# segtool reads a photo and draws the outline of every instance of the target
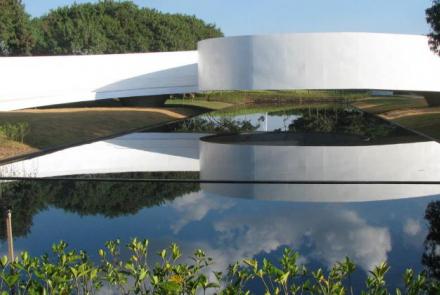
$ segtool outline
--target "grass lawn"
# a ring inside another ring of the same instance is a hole
[[[212,101],[196,99],[168,99],[165,104],[165,105],[170,107],[183,106],[187,106],[198,107],[207,109],[212,110],[217,110],[232,106],[234,104],[217,101]]]
[[[182,107],[148,108],[117,108],[105,107],[83,108],[48,109],[36,109],[7,112],[0,112],[0,124],[11,123],[27,122],[29,126],[29,132],[25,137],[23,143],[15,142],[4,138],[0,138],[0,160],[21,154],[29,153],[40,150],[66,145],[77,144],[85,141],[142,128],[161,123],[163,123],[196,115],[204,111],[202,108]]]
[[[221,91],[207,92],[196,94],[193,100],[196,101],[210,101],[221,102],[231,104],[255,104],[262,103],[266,104],[271,103],[283,103],[301,101],[305,101],[312,102],[328,100],[354,100],[362,98],[368,95],[368,91],[348,91],[330,90],[326,91],[322,90],[261,90],[257,91]]]
[[[0,138],[0,160],[2,159],[6,159],[12,157],[39,151],[39,150],[28,145],[23,143],[17,142],[4,138]]]
[[[368,112],[378,114],[386,113],[386,112],[411,108],[426,108],[427,104],[424,98],[416,97],[401,97],[397,96],[395,97],[368,97],[357,101],[353,103],[353,105]]]

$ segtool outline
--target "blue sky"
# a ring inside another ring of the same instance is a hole
[[[194,15],[220,27],[227,36],[235,35],[258,34],[284,32],[313,32],[346,31],[377,32],[417,34],[425,34],[429,33],[429,27],[426,23],[424,10],[431,5],[432,0],[137,0],[135,1],[139,5],[157,9],[164,12],[189,14]],[[72,4],[74,0],[24,0],[28,12],[34,16],[39,16],[58,6]],[[97,2],[93,1],[77,0],[76,2]]]

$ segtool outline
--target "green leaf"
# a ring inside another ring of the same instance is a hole
[[[77,269],[73,268],[75,267],[70,267],[70,271],[71,271],[75,278],[78,277],[78,273]]]
[[[244,259],[243,262],[248,265],[255,269],[258,267],[258,262],[254,259]]]
[[[145,269],[142,269],[140,272],[139,276],[139,280],[142,281],[145,279],[148,273]]]
[[[159,280],[158,276],[154,275],[152,278],[152,281],[154,285],[158,285],[159,284]]]
[[[280,279],[280,283],[285,284],[286,284],[288,279],[290,275],[290,272],[288,272],[284,273],[283,275],[281,275]]]
[[[174,282],[166,281],[168,282],[163,282],[160,287],[169,292],[179,292],[181,290],[181,286],[178,283]]]
[[[175,260],[179,258],[180,258],[181,254],[180,248],[174,243],[171,245],[172,259]]]
[[[20,277],[19,274],[15,274],[11,275],[7,275],[3,278],[6,283],[7,284],[9,288],[11,288],[16,284]]]
[[[7,265],[8,261],[8,257],[6,256],[2,256],[2,258],[0,260],[1,266],[4,267]]]

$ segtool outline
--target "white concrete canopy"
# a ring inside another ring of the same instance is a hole
[[[304,89],[325,89],[396,90],[422,92],[428,95],[431,104],[440,99],[440,58],[430,51],[427,36],[366,33],[307,33],[303,34],[279,34],[256,36],[244,36],[209,39],[198,42],[198,51],[77,56],[31,57],[0,57],[0,111],[5,111],[42,106],[113,98],[147,96],[217,90],[251,90],[274,89],[281,90]]]
[[[68,56],[26,57],[0,57],[0,111],[6,111],[34,107],[88,101],[116,98],[182,93],[189,93],[198,91],[197,83],[197,51],[187,51],[183,52],[173,52],[101,55]]]

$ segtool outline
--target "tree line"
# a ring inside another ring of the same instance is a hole
[[[97,3],[76,4],[57,8],[40,17],[33,18],[27,13],[21,0],[0,0],[0,56],[41,55],[86,54],[95,54],[164,51],[191,50],[196,48],[197,42],[203,39],[223,36],[221,30],[214,25],[206,23],[194,16],[162,13],[153,9],[140,7],[130,1],[101,0]],[[433,0],[432,6],[426,10],[426,19],[432,30],[429,35],[431,49],[440,55],[440,0]]]
[[[124,1],[104,0],[97,3],[74,4],[57,8],[40,17],[33,18],[27,13],[21,0],[0,0],[0,56],[53,55],[68,55],[124,53],[190,50],[196,49],[197,42],[203,39],[223,36],[221,30],[215,26],[193,16],[178,14],[163,13],[156,10],[138,6],[130,1]]]

